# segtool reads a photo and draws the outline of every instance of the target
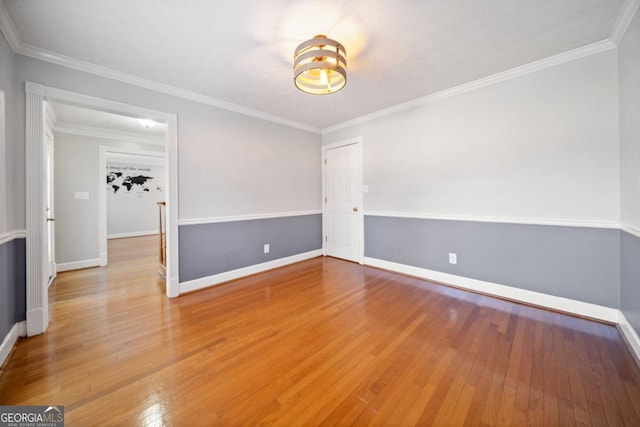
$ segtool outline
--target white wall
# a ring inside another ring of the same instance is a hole
[[[56,264],[75,263],[99,259],[99,238],[98,231],[99,207],[98,191],[99,185],[105,185],[106,178],[104,173],[99,173],[99,160],[100,146],[107,146],[122,149],[153,151],[162,152],[164,147],[155,145],[120,142],[114,140],[56,133],[54,147],[55,175],[54,179],[55,205],[55,236]],[[76,192],[88,192],[88,199],[76,199]]]
[[[254,118],[115,81],[22,56],[16,55],[15,79],[16,101],[16,138],[24,142],[24,80],[161,111],[178,114],[179,202],[179,215],[181,219],[296,211],[319,210],[321,206],[320,149],[320,135]],[[24,175],[16,183],[17,193],[15,202],[21,207],[20,218],[24,228]],[[14,157],[16,164],[24,164],[24,143]]]
[[[225,111],[190,105],[188,110],[179,116],[179,160],[180,218],[185,219],[267,213],[317,210],[321,209],[320,148],[320,136]]]
[[[165,200],[165,168],[160,162],[164,162],[164,157],[155,162],[153,157],[136,156],[136,161],[108,160],[106,174],[114,174],[121,173],[122,175],[107,186],[107,232],[109,238],[126,237],[137,235],[157,233],[159,228],[158,209],[157,203]],[[133,185],[129,191],[121,182],[128,176],[141,176],[152,177],[142,186]],[[113,185],[119,187],[114,189]]]
[[[620,109],[620,178],[621,200],[621,222],[625,225],[633,227],[640,230],[640,13],[637,13],[619,47]]]
[[[13,217],[11,204],[12,198],[12,148],[12,131],[13,87],[13,81],[14,55],[0,32],[0,236],[10,231],[14,231],[12,220]]]
[[[397,113],[324,135],[322,142],[326,144],[362,135],[364,146],[364,182],[370,189],[364,200],[365,211],[400,212],[449,217],[496,218],[617,223],[619,216],[619,200],[617,68],[617,51],[611,50]]]

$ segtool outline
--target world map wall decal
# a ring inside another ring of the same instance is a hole
[[[140,196],[145,193],[162,191],[162,188],[156,185],[154,190],[150,185],[149,181],[153,181],[155,177],[143,174],[151,172],[151,168],[131,166],[108,166],[106,182],[115,195],[124,187],[126,189],[126,193],[130,193],[134,190],[139,190],[134,192]]]

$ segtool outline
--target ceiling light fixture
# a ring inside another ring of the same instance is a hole
[[[153,127],[158,123],[154,121],[149,119],[138,118],[137,120],[140,124],[141,125],[146,128],[151,128]]]
[[[297,88],[304,92],[312,94],[330,94],[338,91],[346,85],[346,51],[342,44],[323,35],[316,35],[315,37],[300,44],[296,49],[294,55],[294,82]]]

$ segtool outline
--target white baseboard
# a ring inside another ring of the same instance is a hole
[[[26,320],[21,322],[17,323],[11,328],[9,332],[5,337],[0,346],[0,366],[2,366],[11,352],[14,346],[17,341],[18,337],[24,337],[27,335],[26,328]]]
[[[181,294],[213,286],[225,282],[254,274],[313,258],[322,256],[322,249],[316,250],[287,257],[230,271],[202,278],[180,283],[179,286],[179,293]]]
[[[45,332],[48,326],[48,310],[43,309],[42,307],[38,307],[30,310],[28,309],[26,313],[26,336],[33,336],[41,334]]]
[[[87,268],[101,266],[101,261],[100,257],[95,259],[90,259],[78,261],[59,264],[56,264],[56,271],[59,272],[74,270]]]
[[[622,335],[626,342],[628,346],[634,355],[637,363],[640,368],[640,338],[629,322],[621,310],[619,312],[618,329],[621,331]]]
[[[104,252],[99,254],[99,266],[102,267],[107,266],[108,264],[108,253]]]
[[[152,235],[156,235],[158,234],[158,230],[149,230],[147,231],[130,232],[124,233],[120,233],[108,234],[107,239],[114,239],[125,238],[136,237]]]
[[[365,257],[365,265],[371,266],[442,283],[482,293],[538,306],[613,323],[619,323],[619,310],[612,308],[570,299],[517,288],[513,287],[440,272],[372,258]]]
[[[178,277],[174,277],[170,278],[165,277],[166,285],[168,287],[167,296],[170,298],[174,298],[179,296],[180,294],[180,286],[179,279]]]

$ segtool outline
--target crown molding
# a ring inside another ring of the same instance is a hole
[[[130,74],[108,68],[25,44],[21,43],[19,49],[13,52],[26,56],[58,65],[128,84],[214,107],[223,109],[247,116],[314,133],[320,133],[320,129],[297,122],[249,108],[190,91]]]
[[[479,79],[438,92],[387,108],[323,129],[322,134],[326,134],[406,110],[431,103],[457,95],[495,84],[545,69],[616,48],[615,44],[608,40],[605,40],[565,52]]]
[[[204,95],[98,65],[22,43],[2,0],[0,0],[0,27],[11,48],[15,53],[129,84],[202,104],[208,105],[252,117],[318,134],[326,134],[419,106],[423,105],[521,76],[608,50],[616,48],[634,17],[640,4],[640,0],[626,0],[617,19],[609,38],[595,43],[498,73],[470,82],[365,115],[325,128],[321,129]]]
[[[318,128],[253,109],[162,83],[91,63],[26,44],[21,41],[4,3],[0,0],[0,29],[14,53],[84,72],[162,93],[180,98],[230,111],[270,122],[318,134],[322,131]]]
[[[3,34],[9,45],[11,49],[15,52],[20,48],[21,42],[16,29],[5,6],[3,1],[0,0],[0,30]]]
[[[609,37],[610,41],[616,45],[619,45],[635,16],[637,11],[640,6],[640,0],[626,0],[616,21]]]

